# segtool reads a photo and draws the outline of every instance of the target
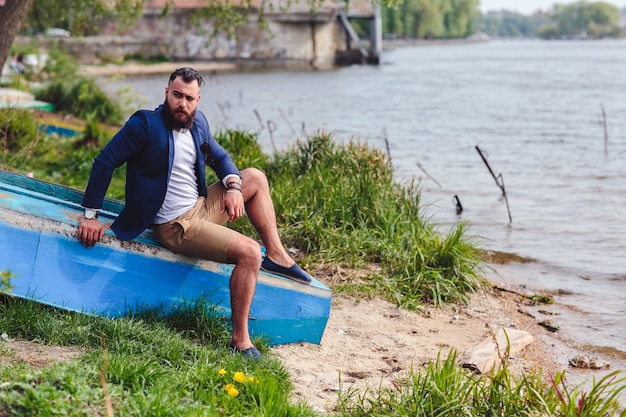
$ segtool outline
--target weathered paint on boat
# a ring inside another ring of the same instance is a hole
[[[13,276],[11,294],[64,309],[109,317],[119,317],[141,308],[161,308],[164,312],[176,306],[204,297],[226,316],[231,316],[228,285],[233,266],[174,254],[155,243],[150,230],[145,232],[133,241],[123,243],[108,230],[101,243],[89,249],[82,246],[75,237],[76,227],[83,211],[80,205],[83,193],[73,189],[0,170],[0,270],[10,270]],[[309,287],[272,274],[260,272],[250,315],[250,335],[264,337],[270,345],[304,342],[319,344],[330,313],[331,290],[316,279]],[[100,214],[101,222],[110,224],[122,207],[122,202],[107,199]]]
[[[55,112],[55,107],[53,104],[37,100],[35,100],[34,95],[28,92],[10,88],[0,88],[0,108],[19,109],[30,109],[51,112]]]

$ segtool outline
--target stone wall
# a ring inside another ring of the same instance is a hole
[[[346,41],[344,31],[339,24],[335,10],[327,10],[318,14],[302,13],[282,14],[278,13],[265,16],[268,26],[264,29],[259,28],[256,16],[251,16],[249,23],[237,29],[235,37],[222,33],[214,35],[214,28],[210,21],[204,22],[199,26],[191,22],[193,10],[177,9],[169,12],[167,16],[161,18],[158,11],[147,10],[143,19],[140,19],[134,27],[117,36],[114,22],[104,22],[102,28],[102,36],[62,40],[69,48],[80,55],[83,62],[98,60],[113,61],[124,56],[139,54],[146,58],[163,55],[174,61],[235,61],[241,64],[295,66],[329,67],[334,65],[337,51],[345,50]]]

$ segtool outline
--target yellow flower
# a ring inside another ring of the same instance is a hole
[[[233,376],[233,378],[236,382],[243,383],[247,380],[246,379],[245,375],[241,372],[235,372]]]
[[[232,397],[235,397],[239,395],[239,391],[233,386],[232,388],[228,390],[228,395]]]
[[[253,383],[255,380],[255,378],[253,377],[249,377],[248,380],[248,382]]]
[[[218,374],[221,376],[223,376],[228,372],[224,369],[220,369],[218,372]]]
[[[230,383],[228,384],[224,387],[224,390],[227,392],[234,388],[234,385]]]

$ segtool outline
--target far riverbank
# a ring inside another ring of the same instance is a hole
[[[247,60],[238,62],[233,61],[213,62],[199,61],[173,62],[150,63],[135,61],[130,61],[119,64],[89,65],[80,65],[80,72],[85,75],[94,76],[127,75],[135,76],[142,75],[169,74],[177,68],[185,66],[192,67],[203,73],[230,72],[255,69],[260,70],[266,69],[283,70],[300,69],[317,70],[321,69],[304,62],[282,61],[278,60],[270,61],[265,60],[251,61]],[[489,38],[475,37],[477,38],[453,39],[435,39],[431,40],[419,39],[401,39],[385,40],[383,44],[383,50],[390,50],[407,47],[450,46],[488,42]],[[328,69],[339,69],[343,66],[336,66]]]
[[[146,75],[169,74],[173,72],[176,68],[185,67],[192,67],[202,73],[209,73],[229,71],[235,71],[239,68],[236,64],[232,63],[204,62],[167,62],[150,64],[146,63],[131,62],[121,64],[93,65],[81,65],[79,73],[89,76],[131,75]]]

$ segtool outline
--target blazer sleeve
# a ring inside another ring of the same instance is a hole
[[[230,154],[214,139],[210,131],[209,125],[203,113],[197,112],[203,118],[202,129],[206,131],[201,133],[202,139],[208,141],[210,151],[210,155],[205,155],[205,164],[214,170],[220,181],[222,181],[227,175],[236,175],[240,176],[240,173]]]
[[[142,112],[136,112],[116,134],[100,152],[93,162],[92,169],[82,204],[82,206],[90,208],[98,209],[102,208],[103,201],[111,181],[114,170],[122,165],[140,152],[146,145],[147,138],[145,134],[148,130],[148,120]]]

